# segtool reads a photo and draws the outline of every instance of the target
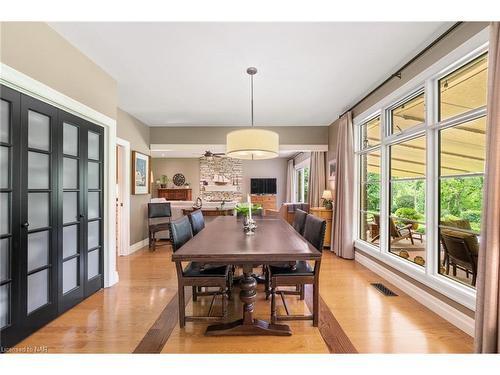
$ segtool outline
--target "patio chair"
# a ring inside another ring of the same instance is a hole
[[[453,267],[453,276],[456,277],[457,271],[456,273],[457,268],[461,269],[466,272],[467,278],[471,272],[472,276],[472,286],[476,285],[477,272],[478,254],[479,246],[477,236],[474,234],[463,232],[443,229],[440,234],[441,240],[445,253],[444,264],[446,267],[446,274],[449,275],[450,267]]]
[[[414,240],[412,230],[413,224],[411,223],[407,224],[403,226],[397,226],[394,221],[394,217],[390,217],[390,233],[391,239],[392,237],[391,244],[392,244],[404,239],[408,239],[410,240],[412,245],[414,245]]]

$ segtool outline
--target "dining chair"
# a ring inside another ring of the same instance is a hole
[[[203,228],[204,230],[205,224],[204,217],[202,212],[201,209],[198,209],[189,214],[189,219],[191,224],[192,230],[194,235],[198,234]]]
[[[229,266],[208,267],[204,269],[203,265],[197,262],[190,262],[184,269],[181,261],[177,261],[176,265],[178,284],[179,316],[179,323],[181,328],[185,326],[186,321],[196,321],[219,320],[227,316],[227,302],[231,281],[231,274]],[[196,301],[195,296],[213,296],[207,316],[186,316],[185,309],[185,286],[191,286],[193,289],[193,301]],[[173,251],[176,252],[187,242],[193,237],[191,223],[186,215],[181,218],[171,222],[171,235]],[[215,299],[219,294],[222,298],[222,314],[218,316],[211,316]],[[217,291],[196,292],[198,287],[218,287]]]
[[[271,304],[271,323],[275,324],[277,320],[313,320],[313,326],[317,326],[319,319],[319,274],[321,261],[315,261],[313,268],[307,261],[297,261],[295,268],[270,265],[267,269],[270,284]],[[326,220],[308,214],[306,217],[303,237],[313,246],[322,253],[326,226]],[[285,295],[299,295],[300,299],[304,299],[304,285],[313,284],[313,308],[312,315],[295,315],[289,314],[288,306],[285,299]],[[276,304],[276,294],[280,294],[287,315],[277,315]],[[296,286],[300,285],[300,291],[281,290],[277,290],[278,287],[291,286]]]
[[[305,234],[304,233],[305,223],[308,213],[300,209],[296,209],[294,218],[292,223],[292,227],[301,235]]]
[[[156,234],[159,232],[166,231],[170,231],[170,222],[172,214],[171,210],[171,206],[169,202],[163,202],[159,203],[148,203],[148,231],[149,233],[148,240],[149,249],[156,250],[156,241],[157,243]],[[160,222],[159,219],[167,219]]]

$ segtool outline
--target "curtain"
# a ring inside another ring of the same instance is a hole
[[[316,207],[321,206],[321,198],[322,194],[325,189],[325,162],[326,152],[311,152],[310,160],[309,181],[308,202],[310,207]]]
[[[294,192],[294,161],[295,160],[292,159],[288,160],[287,169],[286,191],[286,198],[285,202],[293,202],[294,200],[294,196],[293,198]]]
[[[353,198],[354,182],[354,161],[353,140],[352,113],[348,112],[339,119],[337,144],[336,159],[336,183],[334,207],[333,228],[333,243],[332,250],[340,257],[350,259],[354,258],[353,210],[354,196]]]
[[[490,26],[490,38],[488,64],[488,88],[486,146],[485,187],[484,193],[482,223],[478,267],[477,295],[475,321],[475,353],[500,353],[500,276],[500,142],[500,22],[492,22]]]

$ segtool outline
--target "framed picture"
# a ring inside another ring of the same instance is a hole
[[[132,151],[132,194],[150,194],[150,181],[151,169],[150,156],[141,153],[136,151]]]
[[[336,168],[337,164],[336,159],[332,159],[334,160],[330,160],[328,164],[328,180],[335,180],[336,172]]]

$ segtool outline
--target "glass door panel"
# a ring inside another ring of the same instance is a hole
[[[54,245],[56,242],[57,216],[53,206],[57,201],[57,164],[56,153],[58,146],[56,139],[57,131],[56,127],[57,109],[47,104],[21,94],[21,130],[20,149],[21,172],[21,181],[27,181],[20,186],[21,194],[20,254],[22,259],[21,264],[21,286],[20,302],[23,309],[22,319],[25,330],[31,331],[53,319],[57,312],[57,308],[54,290],[57,286],[57,269],[55,265],[57,250]]]
[[[102,281],[102,220],[101,204],[102,192],[102,134],[92,130],[87,132],[87,173],[88,177],[87,186],[87,233],[86,239],[87,247],[87,287],[88,291],[95,290]]]
[[[13,256],[12,252],[14,234],[19,231],[13,220],[18,216],[17,206],[11,206],[18,200],[19,189],[13,189],[18,173],[14,174],[13,161],[14,147],[13,142],[14,134],[19,134],[19,117],[19,105],[20,95],[11,89],[0,85],[0,93],[1,97],[0,104],[0,329],[1,335],[0,342],[4,347],[9,345],[9,339],[14,334],[13,327],[18,315],[18,307],[13,296],[18,292],[19,279],[13,267]]]

